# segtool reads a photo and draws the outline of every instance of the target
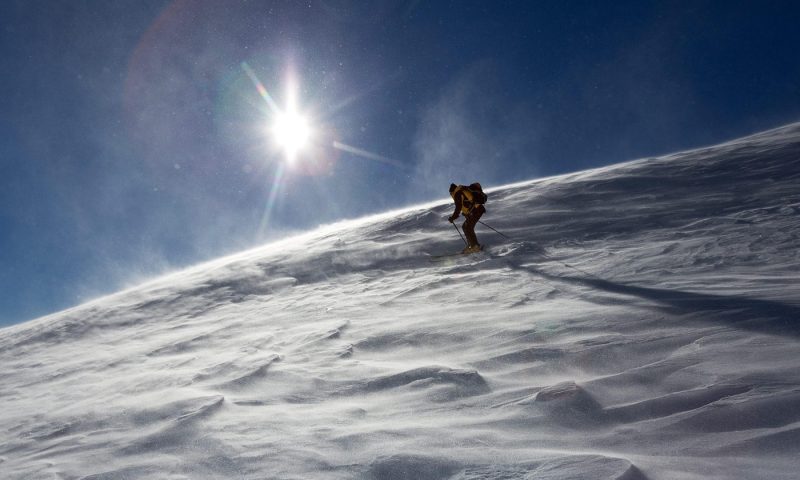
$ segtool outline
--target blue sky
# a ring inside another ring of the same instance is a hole
[[[335,0],[301,2],[143,1],[131,2],[73,2],[7,1],[0,5],[0,283],[0,326],[22,321],[74,305],[157,274],[333,221],[445,197],[449,182],[494,185],[582,169],[714,143],[800,119],[800,4],[792,1],[544,2],[432,1],[358,2]],[[296,81],[298,107],[309,116],[316,145],[291,166],[272,144],[268,129],[273,115],[243,65],[247,66],[279,106],[286,106],[288,78]],[[441,235],[453,234],[444,222]]]

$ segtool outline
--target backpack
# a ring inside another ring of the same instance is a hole
[[[467,187],[472,194],[473,200],[474,205],[481,205],[485,204],[488,198],[486,194],[483,191],[480,183],[476,182],[471,184]]]

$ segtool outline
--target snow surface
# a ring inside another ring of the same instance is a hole
[[[797,479],[800,471],[800,252],[800,123],[718,146],[499,188],[491,192],[484,221],[514,239],[508,240],[479,225],[478,236],[489,248],[480,254],[436,259],[429,255],[459,251],[462,242],[445,219],[453,207],[445,202],[343,223],[174,274],[83,306],[0,331],[0,477],[16,479],[584,479]]]

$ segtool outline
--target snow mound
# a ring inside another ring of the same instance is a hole
[[[484,221],[511,239],[479,226],[477,235],[488,248],[473,256],[441,256],[461,250],[462,243],[445,219],[452,207],[447,201],[328,226],[308,234],[192,268],[58,314],[0,330],[0,467],[8,479],[475,479],[795,479],[800,448],[800,228],[800,123],[717,146],[492,189]]]

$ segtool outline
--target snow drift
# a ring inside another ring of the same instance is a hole
[[[49,317],[0,330],[0,470],[3,478],[120,479],[148,478],[291,479],[627,479],[796,478],[800,445],[800,282],[800,123],[717,146],[494,189],[483,220],[513,239],[507,240],[479,226],[478,235],[489,247],[481,254],[435,259],[430,255],[458,251],[462,244],[445,219],[452,207],[446,202],[329,226],[302,236],[193,268]]]

